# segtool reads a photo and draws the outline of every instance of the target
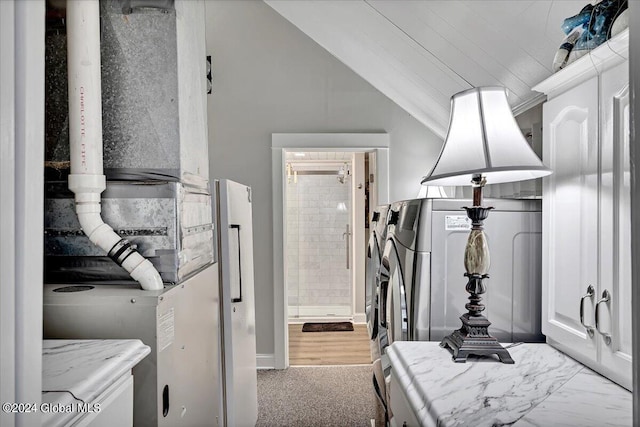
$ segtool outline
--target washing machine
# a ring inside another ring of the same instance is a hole
[[[395,203],[390,206],[387,236],[380,269],[380,287],[384,300],[379,325],[387,334],[380,339],[381,352],[395,340],[438,341],[460,327],[459,317],[464,313],[469,294],[465,290],[464,250],[471,225],[462,206],[469,206],[470,200],[450,199],[415,199]],[[484,225],[492,260],[483,301],[487,308],[484,313],[491,322],[490,333],[502,342],[544,342],[544,337],[541,332],[541,200],[487,199],[483,204],[494,207]]]
[[[384,239],[380,242],[380,261],[375,272],[375,294],[373,294],[376,298],[372,303],[377,311],[376,326],[376,334],[372,336],[371,347],[373,374],[373,386],[378,400],[383,409],[385,416],[385,425],[389,419],[388,402],[390,402],[389,394],[390,386],[390,377],[391,363],[385,351],[389,343],[387,337],[387,325],[385,316],[389,273],[388,268],[382,263],[384,250],[398,220],[399,216],[399,203],[393,205],[387,205],[384,223]]]
[[[378,273],[382,257],[382,253],[386,239],[387,213],[390,205],[381,205],[376,207],[372,213],[366,258],[365,281],[365,311],[368,331],[371,339],[375,340],[378,329],[378,302],[379,298],[378,285]]]
[[[379,272],[382,256],[382,251],[385,245],[389,205],[381,205],[376,207],[372,214],[367,252],[365,275],[365,309],[368,331],[370,335],[371,357],[374,372],[372,380],[375,392],[386,416],[387,412],[386,402],[388,402],[384,372],[388,372],[391,367],[387,356],[381,356],[378,333],[379,317],[379,303],[381,299],[379,288],[380,277]]]
[[[398,240],[395,233],[400,233],[407,226],[399,227],[399,223],[401,216],[404,223],[410,220],[414,221],[417,217],[416,209],[420,208],[419,204],[403,201],[394,203],[389,206],[387,220],[387,232],[380,265],[378,272],[378,285],[380,297],[379,302],[378,334],[377,341],[379,354],[384,355],[386,349],[393,341],[393,331],[388,331],[393,325],[390,321],[393,312],[388,306],[394,302],[403,303],[400,298],[392,299],[393,287],[389,285],[394,282],[404,283],[402,270],[395,267],[405,264],[400,262],[399,257],[405,258],[406,252],[406,246],[397,244]],[[399,307],[406,311],[406,299],[404,304]],[[397,286],[398,290],[404,291],[404,286]],[[396,332],[396,339],[402,340],[401,336]],[[403,327],[400,323],[396,329]],[[410,214],[413,211],[413,220]],[[405,340],[409,339],[407,334]],[[393,280],[392,275],[396,276]]]

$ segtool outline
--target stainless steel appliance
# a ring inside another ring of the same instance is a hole
[[[372,213],[369,238],[366,257],[365,282],[365,311],[368,330],[371,338],[373,339],[377,336],[378,314],[378,273],[382,257],[386,236],[388,205],[381,205],[376,207]]]
[[[387,292],[381,325],[387,328],[388,344],[395,340],[439,340],[459,327],[459,317],[468,297],[465,288],[463,256],[470,225],[462,207],[470,201],[451,199],[416,199],[391,204],[389,216],[396,219],[389,222],[387,239],[382,260],[384,278],[381,285]],[[485,205],[495,207],[485,225],[485,230],[493,258],[501,259],[489,270],[488,290],[484,297],[487,302],[486,317],[492,322],[491,331],[501,342],[513,342],[517,341],[536,342],[544,340],[541,329],[541,200],[488,199]]]
[[[218,331],[219,327],[218,296],[218,266],[217,262],[179,285],[166,286],[162,291],[147,291],[139,289],[139,285],[90,285],[48,284],[44,286],[43,305],[44,338],[91,339],[115,339],[138,338],[151,348],[151,353],[134,368],[134,426],[216,426],[219,413]]]
[[[220,264],[220,303],[222,332],[221,337],[222,344],[221,349],[222,381],[223,386],[222,401],[225,417],[225,426],[252,426],[256,424],[258,414],[257,391],[255,308],[254,289],[252,212],[252,193],[250,187],[228,180],[215,181],[219,230]]]

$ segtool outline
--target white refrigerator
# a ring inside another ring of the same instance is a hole
[[[257,396],[256,342],[254,285],[251,187],[224,179],[215,181],[220,271],[221,351],[222,405],[225,425],[231,427],[255,426],[257,420],[258,411]]]

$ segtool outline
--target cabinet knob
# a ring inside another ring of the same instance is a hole
[[[599,315],[599,306],[603,303],[607,304],[611,300],[609,291],[605,289],[602,294],[602,298],[596,303],[595,310],[595,327],[598,332],[602,335],[607,346],[611,344],[612,339],[610,334],[602,331],[600,328]]]
[[[590,325],[585,324],[584,319],[584,303],[586,298],[592,299],[595,294],[595,289],[593,285],[589,285],[587,289],[587,293],[581,297],[580,304],[580,322],[587,332],[589,337],[593,338],[594,334],[594,327]],[[596,325],[597,323],[597,308],[596,310]]]

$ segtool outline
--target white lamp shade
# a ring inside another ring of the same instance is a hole
[[[481,87],[464,91],[454,95],[451,101],[452,105],[448,133],[440,155],[432,171],[421,182],[426,185],[470,185],[473,175],[485,176],[488,184],[511,182],[538,178],[550,174],[551,170],[544,166],[522,134],[512,114],[504,87]]]

